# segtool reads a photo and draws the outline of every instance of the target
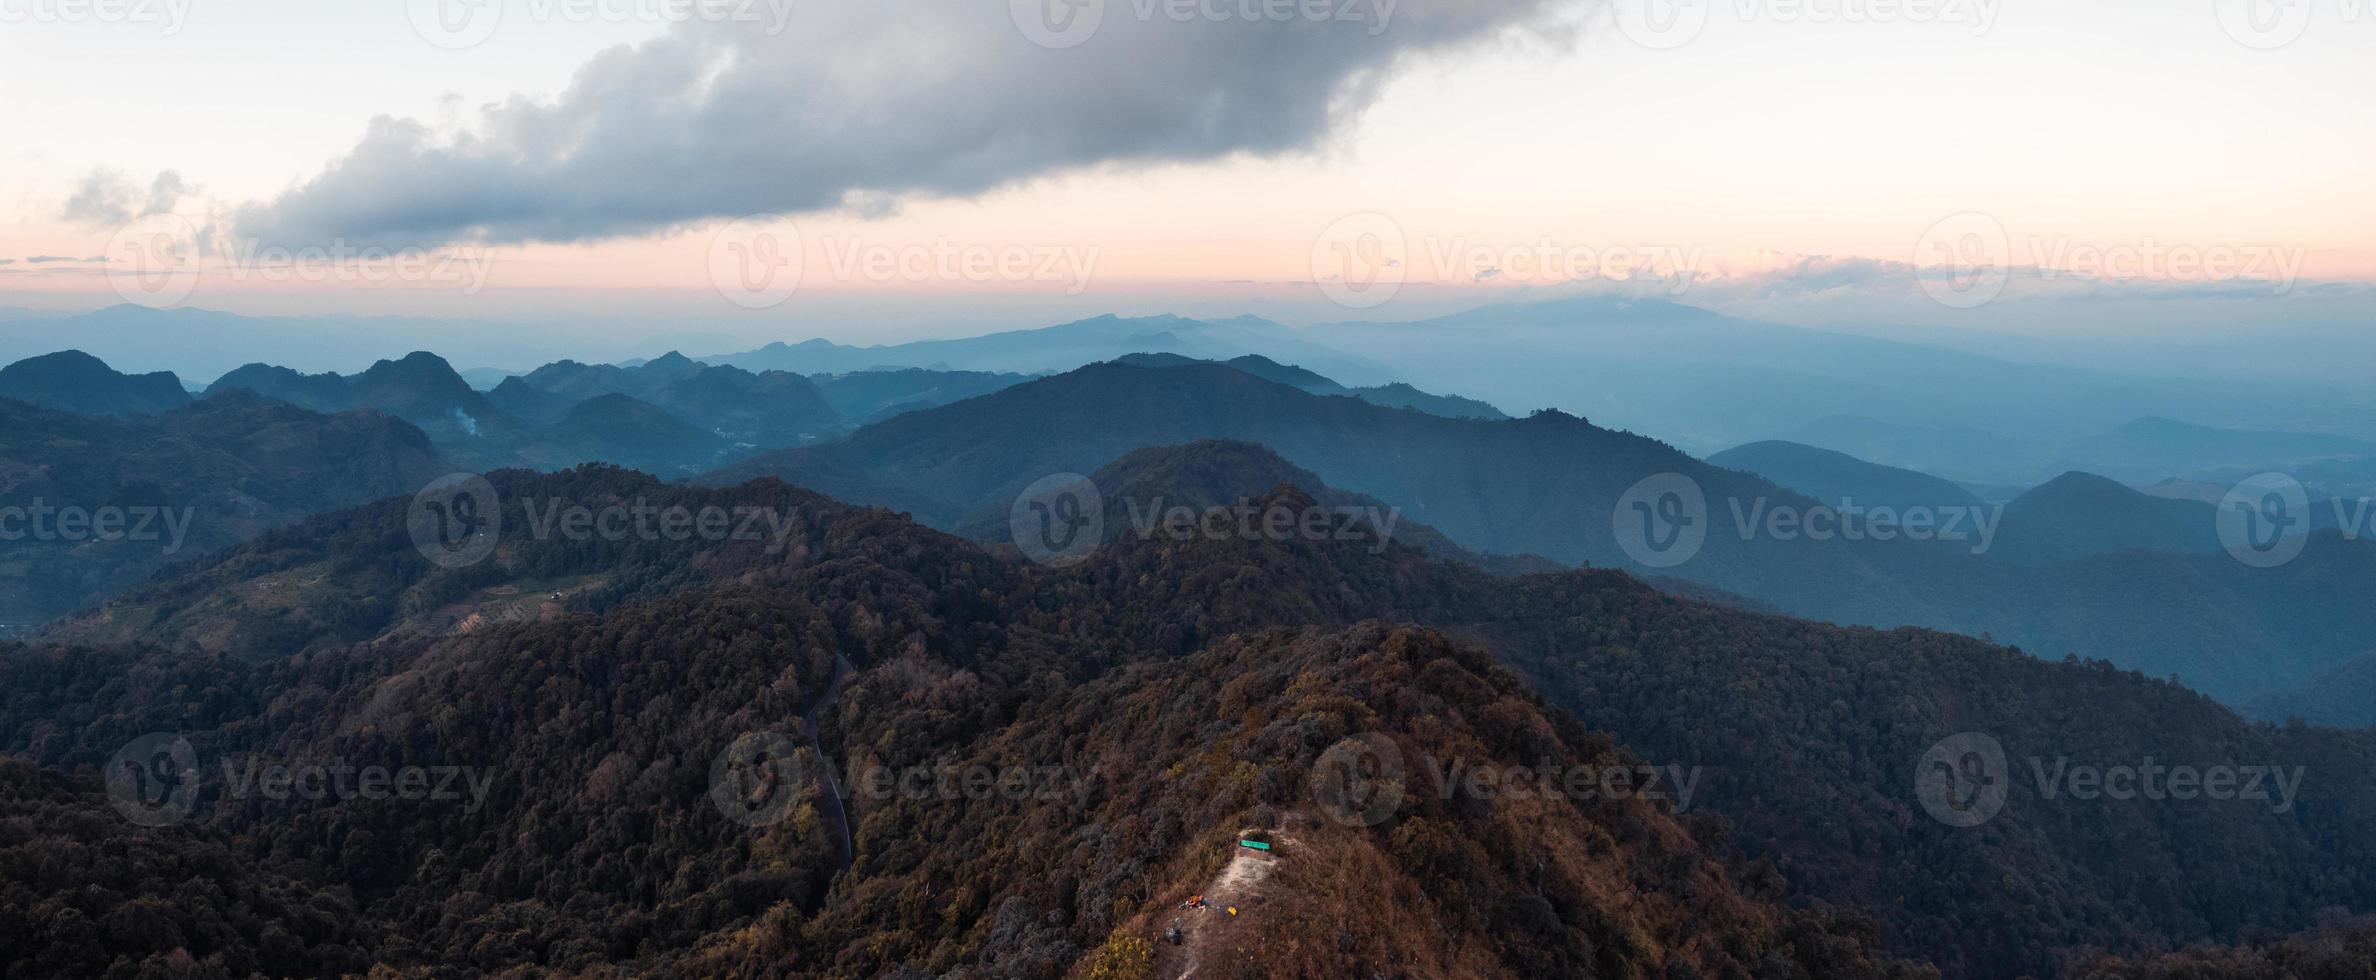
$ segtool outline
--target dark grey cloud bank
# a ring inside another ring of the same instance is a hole
[[[881,208],[908,195],[968,195],[1069,169],[1292,153],[1321,143],[1371,103],[1390,70],[1405,57],[1519,36],[1560,34],[1572,28],[1563,0],[1357,0],[1348,8],[1365,19],[1336,20],[1347,0],[1297,5],[1330,14],[1327,20],[1246,16],[1266,6],[1231,1],[1197,8],[1151,0],[1104,0],[1097,32],[1075,48],[1050,49],[1027,38],[1008,2],[804,4],[780,34],[750,22],[686,22],[642,47],[609,49],[584,66],[558,98],[490,104],[468,133],[440,132],[416,120],[381,117],[348,155],[274,200],[248,204],[237,215],[241,234],[285,242],[573,241],[643,233],[720,216]]]

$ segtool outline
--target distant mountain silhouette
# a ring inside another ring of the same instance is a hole
[[[1405,383],[1360,388],[1347,387],[1314,372],[1290,365],[1283,365],[1259,355],[1246,355],[1219,362],[1252,375],[1315,395],[1351,397],[1384,407],[1405,408],[1450,418],[1507,419],[1507,415],[1487,403],[1462,397],[1430,394]],[[1169,367],[1212,362],[1169,353],[1139,353],[1115,359],[1114,363],[1140,367]]]
[[[2040,445],[1978,428],[1910,425],[1853,415],[1835,415],[1819,419],[1781,435],[1782,440],[1843,453],[1860,460],[1931,474],[1948,479],[2030,486],[2030,474],[2048,451]]]
[[[122,417],[157,414],[189,403],[193,398],[170,371],[133,376],[116,372],[100,359],[74,349],[22,360],[0,369],[0,397],[61,411]]]
[[[1901,511],[1911,507],[1944,508],[1979,508],[1983,504],[1976,496],[1954,483],[1916,471],[1866,462],[1844,453],[1783,441],[1766,441],[1740,446],[1706,458],[1715,466],[1751,473],[1835,507],[1851,502],[1862,507],[1886,506]]]
[[[1390,374],[1378,365],[1308,339],[1296,329],[1251,316],[1209,321],[1170,316],[1127,318],[1108,315],[1059,325],[947,340],[928,340],[887,346],[849,347],[817,339],[795,344],[773,343],[758,350],[702,357],[706,363],[735,365],[751,370],[785,370],[808,374],[834,374],[907,367],[1025,373],[1064,371],[1141,352],[1172,353],[1203,360],[1223,360],[1256,353],[1278,362],[1298,364],[1332,378],[1386,381]]]
[[[1959,515],[1950,539],[1807,534],[1795,519],[1821,505],[1761,478],[1706,464],[1652,439],[1606,430],[1558,412],[1501,422],[1447,419],[1306,393],[1216,363],[1153,368],[1103,363],[954,405],[900,416],[833,443],[759,455],[702,478],[722,485],[768,475],[909,511],[933,526],[955,529],[1003,511],[1027,485],[1056,473],[1090,474],[1138,449],[1214,439],[1256,442],[1339,489],[1383,500],[1476,553],[1540,554],[1556,561],[1632,568],[1693,582],[1811,618],[1884,627],[1912,625],[1990,635],[2052,657],[2079,652],[2159,675],[2175,674],[2213,695],[2241,699],[2283,687],[2361,651],[2376,634],[2376,607],[2315,583],[2376,575],[2376,546],[2327,533],[2314,537],[2301,558],[2279,569],[2251,569],[2222,554],[2098,553],[2041,567],[1994,556],[1993,513]],[[1704,540],[1674,568],[1644,568],[1618,543],[1619,502],[1638,482],[1664,473],[1692,481],[1706,501]],[[2237,608],[2268,612],[2239,618]]]
[[[2154,417],[2137,419],[2105,433],[2074,441],[2064,448],[2065,458],[2096,472],[2128,479],[2151,480],[2239,471],[2244,475],[2270,470],[2288,470],[2308,462],[2329,462],[2376,456],[2376,441],[2331,435],[2224,429]]]
[[[2211,554],[2221,550],[2213,504],[2156,497],[2107,478],[2073,471],[2031,490],[2005,505],[2004,526],[1993,554],[2006,561],[2045,564],[2127,551]]]
[[[1023,374],[907,368],[873,370],[818,376],[812,379],[842,424],[853,428],[876,422],[905,412],[934,407],[984,395],[1031,379]]]
[[[310,375],[261,364],[242,367],[219,380],[209,390],[245,389],[325,412],[369,408],[398,416],[423,428],[444,453],[459,463],[483,469],[517,464],[550,469],[603,460],[671,475],[716,466],[740,443],[755,448],[798,444],[836,431],[833,413],[816,387],[797,375],[705,366],[673,353],[633,368],[562,361],[502,381],[491,392],[477,392],[442,359],[423,351],[399,360],[379,362],[358,376]]]

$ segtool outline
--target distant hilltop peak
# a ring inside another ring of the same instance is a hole
[[[121,374],[100,359],[81,350],[65,350],[21,360],[0,369],[0,396],[55,410],[89,414],[124,416],[156,414],[187,404],[192,397],[171,371],[136,375]]]

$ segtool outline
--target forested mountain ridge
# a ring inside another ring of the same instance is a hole
[[[1304,768],[1351,727],[1327,726],[1296,740],[1312,712],[1263,701],[1250,673],[1278,667],[1285,693],[1379,703],[1357,685],[1408,691],[1408,680],[1301,680],[1372,646],[1322,636],[1372,620],[1429,624],[1456,641],[1405,636],[1495,690],[1514,691],[1472,659],[1481,645],[1607,740],[1561,738],[1555,756],[1590,762],[1610,746],[1648,764],[1704,771],[1685,824],[1747,894],[1796,897],[1875,919],[1884,947],[1970,977],[2060,974],[2091,948],[2135,952],[2309,926],[2321,907],[2375,902],[2374,857],[2354,829],[2376,818],[2376,799],[2354,777],[2376,754],[2366,734],[2248,726],[2199,694],[2097,663],[2047,663],[1967,637],[1835,627],[1676,599],[1614,570],[1499,578],[1376,538],[1121,534],[1064,570],[1018,564],[881,512],[851,509],[831,521],[812,549],[728,561],[733,574],[643,593],[598,612],[571,609],[457,635],[408,634],[278,661],[17,649],[7,656],[11,748],[68,767],[159,726],[221,732],[221,752],[294,728],[292,744],[396,752],[409,761],[530,759],[508,815],[441,821],[435,833],[539,842],[468,878],[496,850],[441,843],[451,887],[505,888],[505,921],[414,920],[431,958],[494,949],[497,962],[576,962],[652,948],[705,950],[685,970],[722,971],[757,950],[831,956],[827,975],[1002,962],[1027,975],[1055,975],[1123,930],[1153,940],[1241,830],[1276,829],[1378,882],[1396,882],[1421,852],[1400,850],[1428,805],[1376,825],[1392,847],[1305,826]],[[806,791],[784,812],[795,836],[734,844],[696,826],[699,765],[736,736],[808,710],[840,656],[856,669],[820,723],[825,755],[859,773],[939,764],[1072,767],[1099,787],[1095,808],[990,816],[907,800],[850,803],[854,872],[837,878],[823,798]],[[2032,762],[2270,766],[2296,773],[2284,801],[2085,801],[2033,789]],[[1984,732],[2004,746],[2011,783],[2002,812],[1972,828],[1938,822],[1915,792],[1925,749],[1958,732]],[[965,900],[927,928],[894,897],[952,870],[933,858],[946,843],[1040,870],[1034,886],[928,889]],[[1257,773],[1160,789],[1144,782],[1146,738],[1176,727],[1197,751],[1243,759],[1227,731],[1253,732]],[[1442,719],[1514,732],[1505,711],[1427,709],[1377,728],[1414,757],[1444,756]],[[1527,801],[1478,799],[1450,810],[1455,839],[1489,840],[1507,820],[1548,832],[1570,818]],[[1490,908],[1494,930],[1541,918],[1479,898],[1441,905],[1473,855],[1427,865],[1429,920]],[[391,876],[410,859],[318,855],[330,823],[270,832],[297,856]],[[615,900],[649,894],[632,943],[555,909]],[[661,852],[602,842],[613,812],[652,812],[672,836]],[[1523,944],[1495,934],[1531,971],[1578,951],[1555,929]],[[1144,827],[1129,851],[1077,851],[1063,834]],[[719,871],[658,892],[632,882],[688,860]],[[1259,515],[1325,506],[1291,487],[1250,502]],[[1289,877],[1351,903],[1396,892]],[[1215,446],[1137,472],[1194,474]],[[1626,963],[1654,962],[1674,939],[1633,940]],[[1416,948],[1356,937],[1363,955],[1418,957]],[[440,886],[384,900],[391,910],[424,908]],[[588,861],[611,870],[592,894],[578,871]],[[372,832],[419,833],[392,811]],[[598,471],[571,475],[596,487],[632,477]],[[1844,957],[1856,944],[1832,931],[1820,946]],[[660,563],[717,561],[698,546]],[[589,810],[588,791],[633,802]],[[1645,910],[1648,937],[1674,925]],[[1655,875],[1636,890],[1683,887]],[[1399,921],[1394,907],[1356,920]]]
[[[566,610],[602,609],[629,599],[655,597],[704,583],[729,581],[771,563],[824,549],[838,534],[888,517],[771,481],[724,489],[693,488],[614,467],[588,466],[561,472],[499,471],[485,477],[486,549],[474,561],[446,563],[431,560],[412,526],[437,501],[412,493],[282,527],[194,566],[135,588],[85,613],[54,622],[41,635],[56,642],[98,644],[138,642],[262,659],[342,646],[397,632],[439,636],[502,622],[552,619]]]
[[[1544,708],[1483,653],[1409,626],[1223,633],[1246,621],[1294,617],[1231,600],[1277,589],[1228,574],[1125,585],[1107,562],[1055,577],[877,512],[855,512],[820,548],[761,561],[732,583],[446,637],[405,636],[271,661],[136,649],[0,648],[8,750],[74,770],[149,730],[184,731],[199,758],[336,759],[396,767],[463,766],[482,790],[465,800],[243,798],[229,782],[206,782],[179,828],[239,840],[258,872],[330,876],[354,894],[368,957],[402,968],[588,970],[609,962],[676,974],[1055,976],[1145,954],[1188,895],[1205,891],[1243,833],[1274,840],[1279,867],[1262,889],[1242,896],[1248,929],[1199,938],[1204,975],[1340,976],[1347,961],[1394,973],[1461,976],[1775,974],[1810,977],[1920,977],[1922,972],[1872,957],[1853,926],[1785,907],[1733,879],[1659,800],[1472,797],[1432,765],[1633,767],[1612,741]],[[1385,740],[1411,759],[1397,800],[1371,820],[1340,820],[1344,798],[1312,785],[1327,753],[1355,737]],[[716,766],[751,737],[792,730],[801,712],[816,711],[823,757],[793,748],[774,777],[721,797]],[[904,792],[872,774],[949,771],[1024,774],[1032,793]],[[1371,551],[1217,542],[1265,565],[1377,561]],[[840,768],[856,860],[840,872],[821,768]],[[1200,560],[1181,542],[1124,543],[1113,559]],[[27,906],[46,936],[59,899],[36,894]],[[855,667],[836,700],[821,704],[839,660]],[[340,950],[300,944],[287,955],[339,963]],[[123,964],[171,953],[126,943]],[[1425,568],[1425,558],[1397,548],[1395,567]]]
[[[28,624],[65,614],[175,564],[189,563],[297,518],[415,489],[446,470],[420,431],[398,420],[370,413],[324,415],[234,392],[157,414],[126,418],[58,412],[0,399],[0,507],[12,516],[8,534],[0,537],[0,623]]]

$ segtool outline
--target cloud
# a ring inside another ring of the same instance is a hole
[[[453,131],[412,119],[376,118],[353,150],[276,199],[246,204],[236,215],[240,234],[285,244],[343,239],[384,243],[572,241],[649,233],[714,218],[843,209],[875,215],[912,196],[966,196],[1066,171],[1299,152],[1321,145],[1374,101],[1385,77],[1404,59],[1499,39],[1562,36],[1573,27],[1568,0],[1377,0],[1293,5],[1298,10],[1367,11],[1367,20],[1246,19],[1277,4],[1203,5],[1235,13],[1228,20],[1174,19],[1176,5],[1148,0],[1086,0],[1103,14],[1095,33],[1075,48],[1035,45],[1003,2],[892,4],[853,1],[802,5],[787,30],[771,33],[763,22],[693,20],[642,46],[610,49],[582,66],[566,90],[550,101],[519,96],[482,108],[475,126]]]
[[[69,222],[97,228],[120,226],[140,217],[171,211],[183,197],[197,193],[198,188],[184,181],[177,171],[168,170],[156,175],[144,196],[140,188],[121,172],[100,167],[85,175],[62,209],[61,218]]]

